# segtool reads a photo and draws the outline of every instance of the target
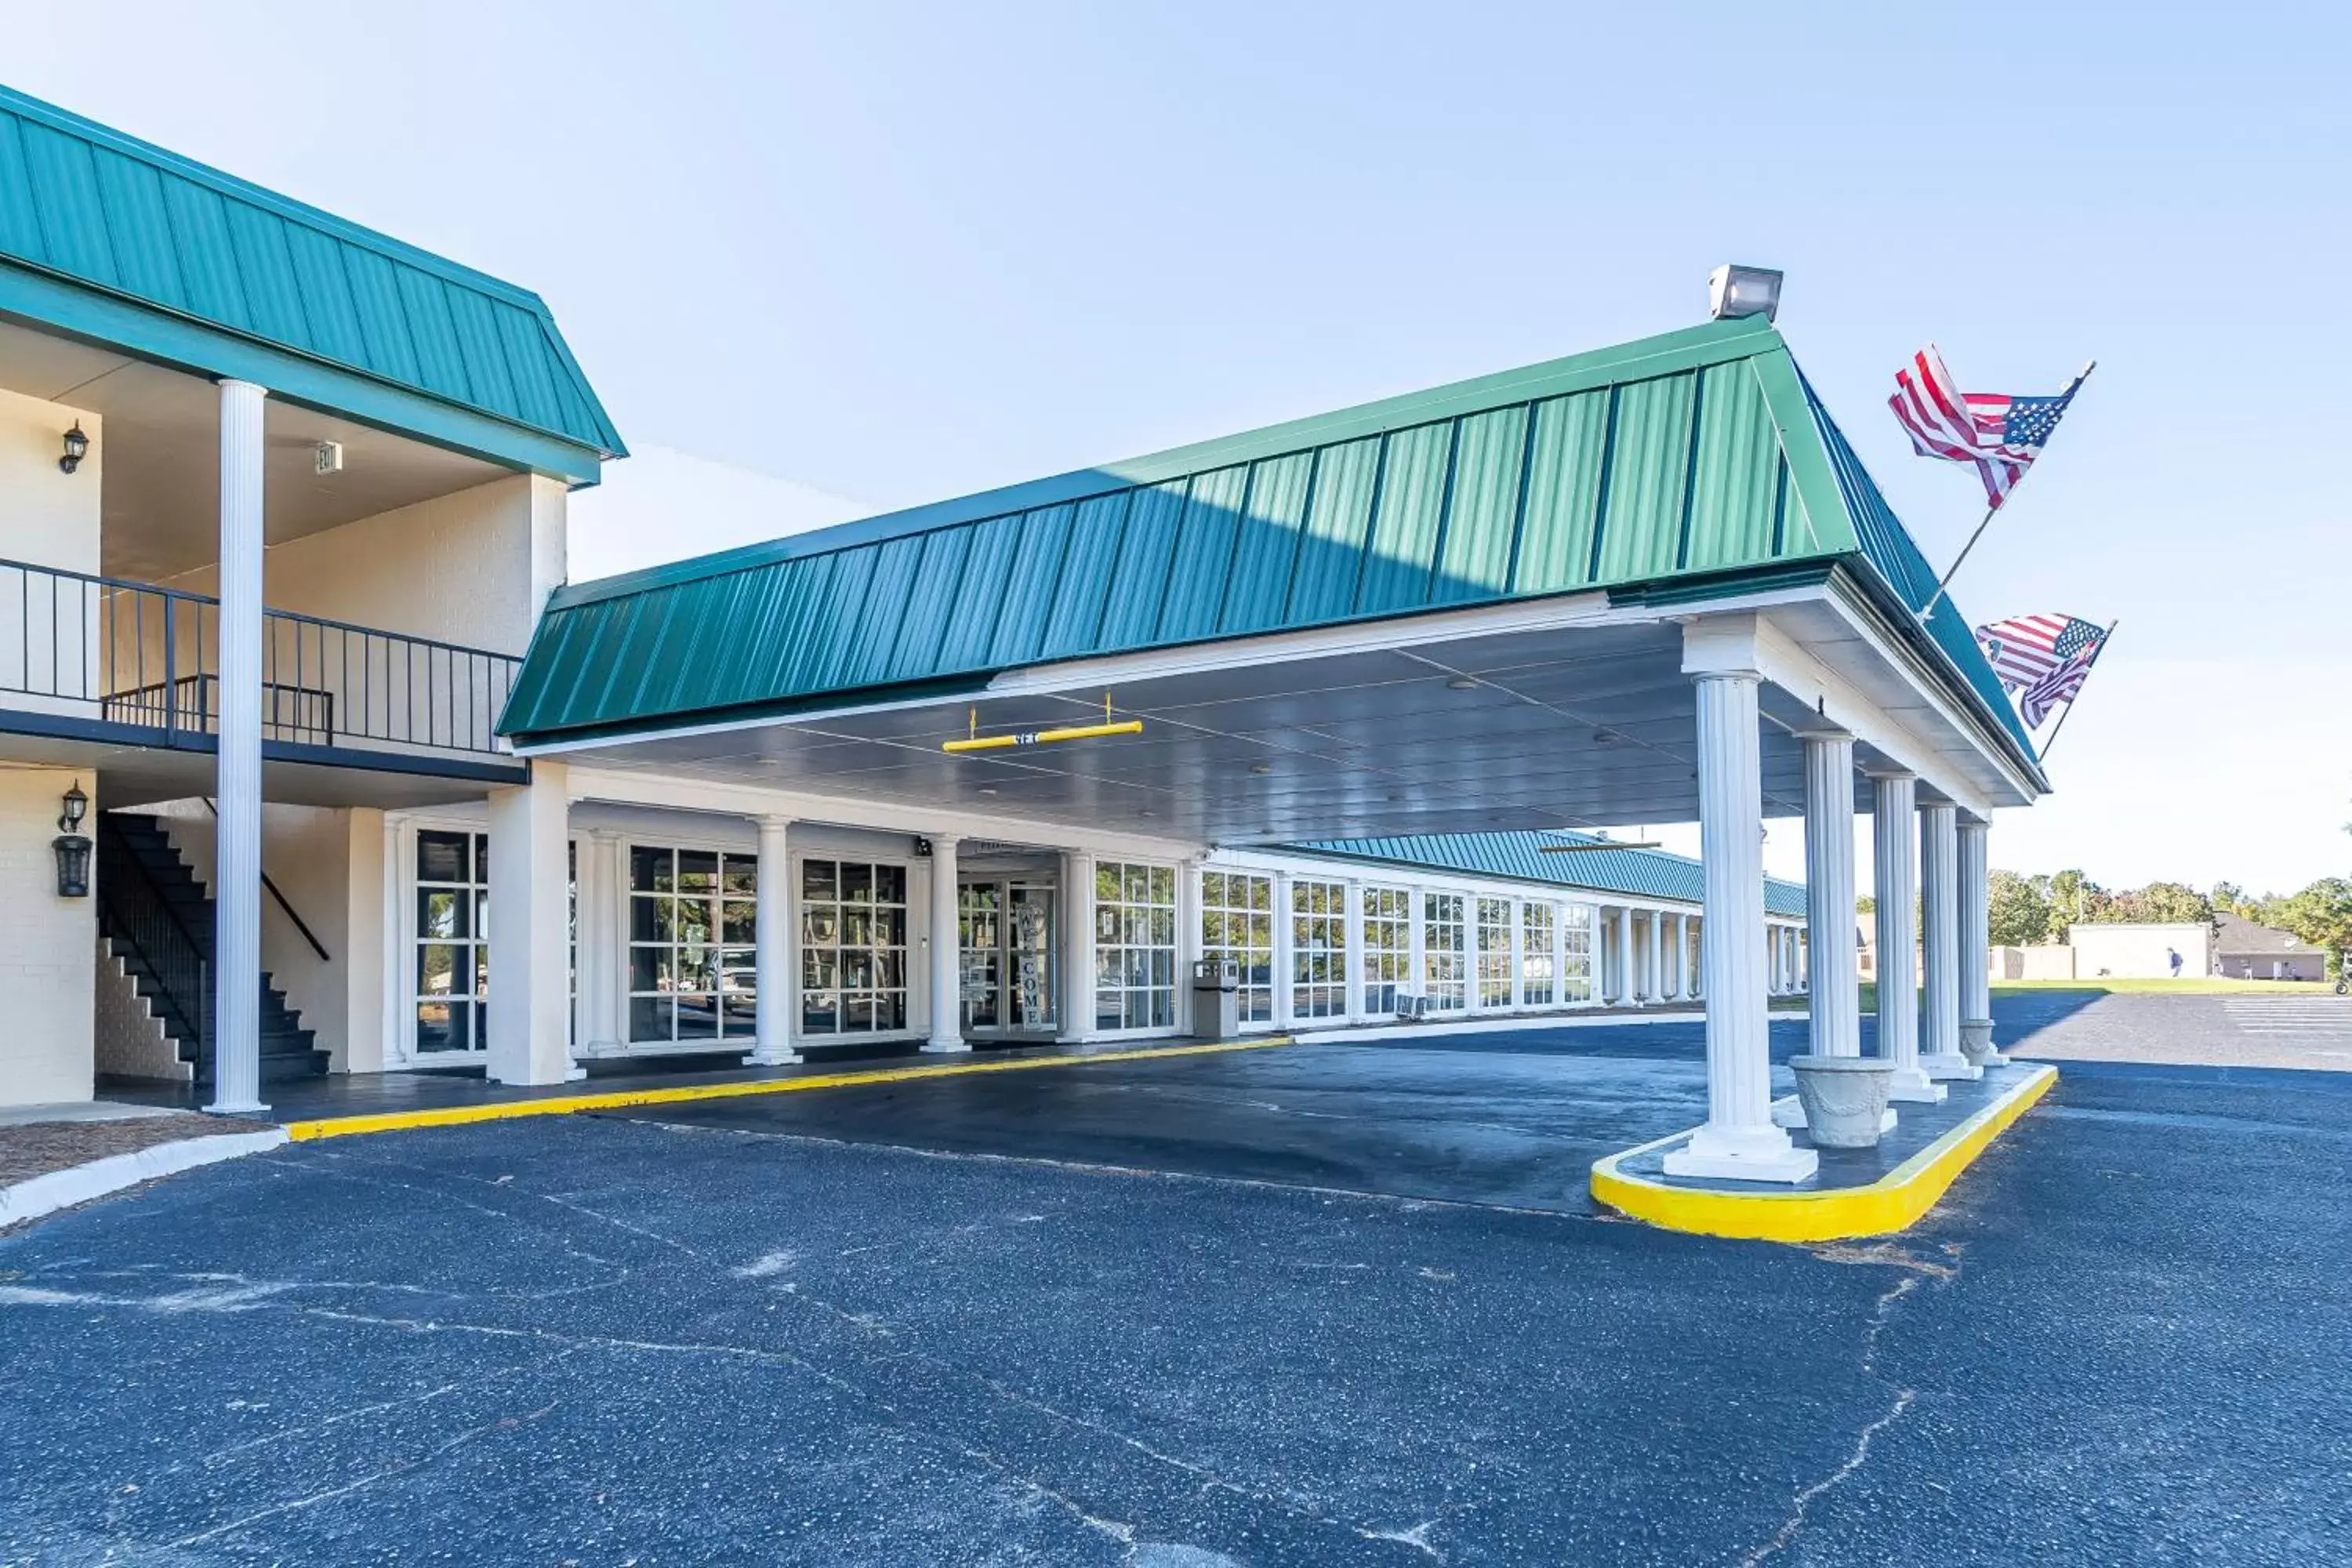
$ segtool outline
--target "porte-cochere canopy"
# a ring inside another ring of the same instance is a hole
[[[1766,320],[1724,321],[1226,438],[561,590],[541,624],[501,728],[525,748],[801,714],[846,703],[952,699],[1020,668],[1602,590],[1617,600],[1717,602],[1748,588],[1845,577],[1871,601],[1990,747],[2036,775],[2030,742],[1950,600],[1920,622],[1935,577]]]

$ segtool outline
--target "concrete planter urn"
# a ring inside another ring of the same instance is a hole
[[[1833,1057],[1798,1055],[1790,1059],[1812,1144],[1822,1148],[1870,1148],[1877,1145],[1885,1120],[1895,1062],[1874,1057]]]

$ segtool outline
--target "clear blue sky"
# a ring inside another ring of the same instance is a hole
[[[2162,875],[2288,884],[2352,865],[2352,548],[2344,366],[2352,359],[2352,110],[2343,78],[2352,31],[2326,6],[2083,5],[2018,14],[2007,42],[1957,41],[1939,13],[1838,6],[942,5],[404,5],[395,24],[374,7],[217,4],[133,5],[10,29],[11,84],[541,291],[629,440],[745,466],[877,507],[913,503],[1600,345],[1699,319],[1707,268],[1735,258],[1789,271],[1782,326],[1931,558],[1947,560],[1979,511],[1973,479],[1915,458],[1881,405],[1895,364],[1931,336],[1972,389],[2052,391],[2090,356],[2101,371],[1957,591],[1977,616],[2057,608],[2124,624],[2054,763],[2062,795],[2002,832],[2005,864],[2078,862],[2115,884]]]

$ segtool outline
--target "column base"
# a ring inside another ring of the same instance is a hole
[[[799,1053],[787,1047],[779,1052],[771,1052],[758,1048],[741,1058],[741,1065],[749,1067],[767,1067],[801,1064],[806,1059]]]
[[[1774,1101],[1771,1108],[1772,1119],[1775,1125],[1787,1130],[1804,1130],[1808,1125],[1801,1098],[1791,1095]],[[1894,1131],[1897,1125],[1897,1113],[1890,1107],[1882,1112],[1879,1128],[1882,1136]]]
[[[217,1101],[200,1107],[203,1114],[229,1117],[241,1117],[265,1115],[270,1110],[268,1104],[257,1100],[247,1102]]]
[[[1967,1059],[1980,1068],[2004,1066],[2009,1064],[2009,1058],[1995,1047],[1992,1038],[1993,1023],[1988,1020],[1963,1020],[1960,1025],[1960,1051]]]
[[[1949,1091],[1944,1083],[1934,1081],[1917,1068],[1898,1068],[1892,1074],[1889,1094],[1890,1101],[1930,1104],[1942,1103],[1948,1097]]]
[[[946,1040],[933,1039],[925,1041],[919,1048],[922,1054],[955,1054],[971,1052],[973,1048],[970,1042],[959,1037]]]
[[[1960,1081],[1979,1079],[1983,1069],[1958,1052],[1948,1053],[1922,1054],[1916,1058],[1918,1068],[1929,1079],[1942,1081]]]
[[[1757,1126],[1723,1129],[1707,1126],[1695,1131],[1687,1143],[1664,1154],[1663,1163],[1666,1175],[1791,1184],[1808,1179],[1818,1171],[1819,1156],[1813,1149],[1793,1146],[1783,1130],[1768,1123]]]

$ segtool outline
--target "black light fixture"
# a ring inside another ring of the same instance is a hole
[[[61,835],[52,841],[58,868],[58,897],[67,898],[89,897],[92,839],[78,831],[88,811],[89,797],[77,780],[62,799],[62,814],[58,819]]]
[[[89,437],[81,430],[78,419],[63,437],[63,454],[58,462],[61,471],[69,475],[75,473],[88,451],[89,445]]]

